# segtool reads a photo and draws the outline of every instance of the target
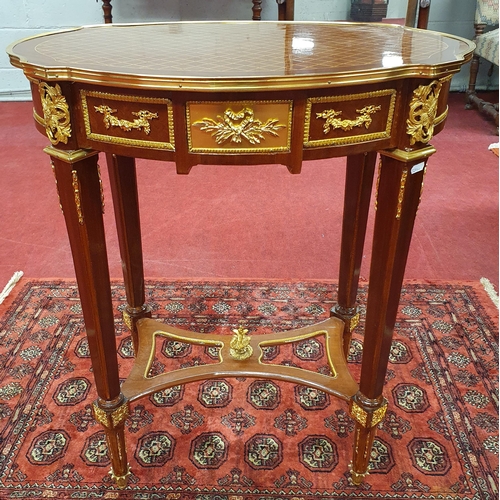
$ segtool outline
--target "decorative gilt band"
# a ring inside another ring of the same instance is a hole
[[[447,118],[449,110],[449,108],[447,105],[446,108],[444,112],[435,118],[434,122],[434,126],[436,126],[440,124]]]
[[[360,320],[360,315],[359,311],[357,307],[349,308],[342,308],[338,303],[331,309],[331,313],[343,320],[347,328],[349,333],[353,331],[358,325]]]
[[[46,124],[45,119],[38,114],[34,108],[33,110],[33,117],[36,122],[40,125],[45,128],[46,126]]]
[[[382,157],[380,154],[379,159],[377,173],[376,185],[375,192],[375,196],[374,207],[375,211],[377,210],[378,206],[378,194],[380,182],[382,166]]]
[[[135,308],[128,305],[123,309],[122,314],[122,318],[125,325],[131,332],[136,328],[135,323],[140,319],[151,316],[151,308],[146,304],[144,304],[140,307]]]
[[[48,146],[43,150],[53,158],[56,158],[69,164],[73,164],[88,157],[97,155],[98,152],[90,150],[60,150],[52,146]],[[84,225],[84,219],[81,205],[80,192],[80,185],[77,170],[72,168],[72,185],[76,210],[79,224]],[[56,184],[56,188],[59,200],[60,209],[64,214],[60,197],[56,173],[54,163],[51,161],[52,170],[54,174]],[[101,197],[102,209],[104,213],[104,198],[99,168],[98,173],[101,192]]]
[[[378,200],[378,195],[381,172],[382,164],[382,155],[407,163],[411,163],[419,161],[425,162],[436,150],[434,147],[430,145],[417,150],[408,151],[397,149],[380,151],[380,158],[376,183],[375,202],[375,210],[377,210]],[[404,192],[408,175],[408,168],[404,168],[401,173],[397,207],[396,210],[396,220],[401,218],[402,209],[404,198]],[[422,183],[421,192],[422,193],[423,184]],[[424,173],[425,171],[425,167],[423,167]],[[411,173],[414,173],[412,168]]]
[[[72,170],[72,184],[74,195],[74,199],[77,212],[78,220],[79,224],[82,225],[84,224],[83,211],[82,211],[80,195],[80,185],[77,170]]]
[[[381,155],[390,157],[400,161],[407,162],[411,162],[420,160],[424,160],[436,152],[436,148],[432,145],[428,145],[428,146],[420,149],[409,151],[398,149],[386,150],[380,151]]]
[[[104,192],[101,174],[100,167],[98,163],[97,168],[98,178],[100,191],[101,203],[101,208],[103,215],[105,212],[105,207]]]
[[[116,475],[112,468],[109,472],[109,474],[112,480],[115,481],[116,486],[120,489],[124,489],[127,485],[128,481],[128,476],[131,475],[131,471],[130,464],[127,463],[127,470],[125,474],[123,475]]]
[[[121,405],[110,412],[108,412],[99,407],[97,403],[94,402],[93,409],[95,420],[105,427],[108,428],[115,428],[122,424],[129,416],[129,406],[127,401],[124,401]]]
[[[354,471],[352,462],[349,464],[349,468],[351,475],[351,477],[353,484],[357,486],[361,484],[365,478],[369,475],[369,472],[367,471],[363,473],[361,473]]]
[[[400,219],[401,218],[402,208],[404,197],[404,192],[407,178],[408,174],[408,170],[407,168],[403,169],[403,170],[401,174],[400,183],[400,187],[398,197],[398,201],[396,215],[396,219]]]
[[[358,326],[360,318],[360,315],[361,314],[357,313],[350,319],[349,330],[351,332]]]
[[[122,312],[122,315],[123,321],[127,328],[131,331],[133,330],[133,324],[132,319],[130,315],[126,309],[125,308]]]
[[[43,151],[52,157],[56,158],[70,164],[76,163],[86,158],[96,155],[98,155],[98,151],[84,149],[72,150],[62,150],[55,148],[51,146],[47,146]]]
[[[51,161],[51,166],[52,170],[55,180],[57,196],[58,196],[59,206],[62,213],[64,213],[61,201],[58,184],[57,177],[55,171],[55,167],[53,161]]]
[[[371,412],[366,411],[365,409],[360,406],[354,401],[351,402],[351,416],[361,425],[366,428],[370,428],[375,426],[383,420],[387,411],[388,403],[384,398],[382,406]]]

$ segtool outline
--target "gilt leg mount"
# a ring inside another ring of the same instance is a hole
[[[151,308],[145,304],[140,307],[135,308],[127,305],[122,312],[123,321],[132,334],[132,341],[135,353],[137,353],[138,345],[138,336],[137,323],[140,319],[147,318],[151,318]]]
[[[124,428],[125,422],[130,413],[128,401],[122,396],[118,402],[109,402],[99,400],[93,404],[94,419],[104,427],[110,457],[112,461],[111,469],[109,473],[118,488],[126,488],[128,477],[131,473],[130,467],[127,461],[124,434]]]
[[[385,417],[388,405],[387,399],[383,398],[379,400],[372,400],[365,397],[359,392],[351,400],[350,410],[351,415],[356,422],[354,442],[353,460],[350,466],[352,483],[359,485],[368,474],[368,470],[371,452],[376,432],[376,427]]]
[[[353,331],[359,325],[360,317],[359,308],[355,307],[351,308],[346,308],[342,307],[337,303],[330,311],[331,315],[343,320],[345,325],[344,330],[343,338],[344,350],[344,354],[347,360],[349,354],[349,350]]]
[[[349,308],[344,308],[337,304],[331,309],[331,314],[341,319],[345,322],[345,326],[347,330],[351,333],[358,326],[360,317],[359,309],[357,307]]]

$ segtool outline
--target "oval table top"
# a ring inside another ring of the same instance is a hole
[[[436,77],[455,72],[472,56],[473,42],[451,35],[387,24],[335,22],[283,22],[210,21],[206,22],[178,22],[143,24],[113,24],[89,26],[35,36],[11,44],[7,50],[12,64],[22,69],[28,77],[50,80],[65,80],[126,87],[210,90],[231,89],[237,90],[291,88],[317,88],[412,77]]]

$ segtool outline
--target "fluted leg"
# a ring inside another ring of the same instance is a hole
[[[384,417],[387,405],[382,395],[406,263],[416,214],[420,199],[427,157],[434,152],[434,148],[429,146],[413,154],[398,150],[382,153],[382,160],[378,191],[368,297],[359,393],[351,401],[351,412],[356,422],[352,475],[353,481],[359,483],[367,472],[376,426]]]
[[[359,314],[356,303],[360,270],[362,260],[373,179],[376,160],[376,152],[349,156],[347,160],[342,231],[342,236],[337,304],[333,307],[331,314],[345,321],[344,336],[344,351],[347,358],[352,332],[359,322]]]
[[[137,353],[138,345],[137,320],[151,316],[151,311],[145,303],[145,289],[143,265],[143,258],[137,185],[135,159],[116,155],[107,155],[107,161],[114,207],[126,294],[128,304],[123,314],[125,323],[131,331],[134,348]]]
[[[91,360],[98,400],[94,405],[95,418],[104,425],[112,467],[112,476],[119,479],[122,487],[129,472],[125,447],[123,425],[128,412],[127,402],[121,392],[116,349],[115,332],[107,256],[102,213],[103,208],[101,184],[96,152],[86,150],[64,151],[51,147],[44,149],[51,157],[62,209],[64,215],[72,253],[89,346]]]

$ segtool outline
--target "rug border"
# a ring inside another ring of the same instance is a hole
[[[480,280],[457,280],[425,279],[407,279],[403,280],[403,288],[408,285],[437,286],[460,286],[473,288],[481,299],[481,303],[489,317],[495,323],[498,329],[499,321],[499,310],[496,306],[490,295]],[[334,285],[338,283],[338,279],[313,279],[309,278],[305,279],[261,278],[223,278],[219,277],[211,278],[179,278],[149,277],[144,279],[147,286],[149,282],[156,282],[160,281],[169,282],[184,282],[201,283],[206,282],[217,283],[272,283],[322,283]],[[0,317],[2,317],[9,309],[23,289],[30,283],[42,283],[55,282],[72,284],[77,287],[77,283],[75,278],[59,278],[55,277],[45,278],[31,278],[24,275],[20,278],[15,287],[0,305]],[[123,285],[123,279],[117,278],[112,278],[111,281],[112,286]],[[366,286],[370,283],[365,280],[359,281],[359,286]]]

